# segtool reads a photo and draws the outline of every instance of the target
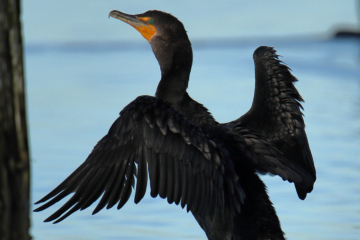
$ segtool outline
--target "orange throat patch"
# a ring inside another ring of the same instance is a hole
[[[140,20],[142,21],[147,25],[133,26],[133,27],[140,32],[142,36],[150,42],[150,40],[155,33],[156,35],[156,28],[152,25],[146,22],[151,18],[145,17],[136,17]]]

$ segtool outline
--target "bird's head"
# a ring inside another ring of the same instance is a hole
[[[144,38],[148,40],[151,45],[153,37],[161,38],[168,42],[175,42],[184,39],[188,39],[186,32],[182,23],[175,17],[168,13],[156,10],[152,10],[141,14],[130,15],[116,10],[114,10],[109,13],[109,17],[117,18],[118,19],[129,24],[141,33]]]
[[[184,70],[185,78],[188,78],[191,69],[192,61],[192,51],[190,42],[183,24],[175,17],[168,13],[156,10],[152,10],[141,14],[130,15],[116,10],[114,10],[109,13],[109,17],[116,18],[130,25],[140,32],[144,38],[148,40],[159,63],[163,76],[170,72],[174,72],[178,69]]]

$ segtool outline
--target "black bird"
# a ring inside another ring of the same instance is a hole
[[[259,47],[254,54],[256,79],[255,95],[252,107],[247,113],[235,121],[224,124],[218,123],[204,106],[192,99],[186,91],[192,64],[192,48],[183,24],[176,18],[170,14],[155,10],[136,15],[129,15],[115,10],[110,12],[109,16],[122,20],[135,28],[148,40],[159,63],[161,71],[161,79],[154,96],[140,96],[124,108],[108,132],[96,145],[86,160],[68,177],[57,187],[37,203],[47,202],[34,211],[42,211],[72,193],[75,193],[61,208],[45,220],[59,222],[74,212],[88,207],[101,196],[93,215],[105,207],[110,208],[116,204],[119,210],[128,200],[135,187],[135,203],[139,202],[145,194],[149,175],[152,197],[160,196],[170,203],[180,204],[182,208],[187,207],[187,211],[191,211],[209,239],[284,239],[279,220],[266,191],[266,187],[256,173],[277,175],[290,182],[294,182],[300,199],[304,199],[307,193],[311,192],[316,178],[314,165],[305,132],[300,103],[302,99],[293,84],[296,79],[279,59],[272,47]]]

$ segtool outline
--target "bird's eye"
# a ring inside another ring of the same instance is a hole
[[[148,22],[149,24],[153,24],[154,20],[153,22],[153,19],[152,19],[148,20]]]

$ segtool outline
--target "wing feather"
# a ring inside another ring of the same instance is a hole
[[[167,170],[166,168],[167,175],[167,189],[166,187],[167,199],[169,204],[173,203],[174,199],[174,187],[175,189],[174,180],[174,174],[176,171],[176,169],[174,169],[174,160],[173,158],[171,159],[166,159],[167,161]]]
[[[174,201],[177,206],[180,202],[182,190],[181,179],[181,167],[179,167],[183,164],[180,164],[179,160],[175,159],[173,159],[174,163]]]
[[[210,211],[215,212],[217,208],[223,208],[225,204],[224,196],[229,194],[232,199],[233,204],[243,201],[245,194],[239,190],[234,195],[234,188],[238,180],[231,178],[225,181],[230,186],[224,186],[224,163],[229,160],[225,149],[217,145],[215,140],[209,138],[208,134],[188,120],[180,113],[171,108],[169,104],[155,97],[141,96],[135,100],[122,110],[119,117],[110,128],[108,134],[99,141],[83,164],[79,167],[57,187],[37,203],[45,204],[34,211],[41,211],[54,204],[73,192],[75,193],[71,198],[45,221],[51,221],[60,222],[74,212],[88,207],[101,197],[99,202],[93,212],[95,214],[105,207],[110,208],[117,204],[118,210],[129,200],[133,187],[135,191],[134,203],[139,203],[145,194],[149,177],[152,197],[159,195],[170,203],[180,204],[183,208],[187,205],[187,211],[205,211],[204,207],[212,209]],[[239,211],[240,207],[234,206]]]
[[[134,201],[137,205],[140,201],[144,196],[146,191],[147,185],[148,175],[146,158],[146,154],[143,153],[143,149],[146,148],[145,144],[143,143],[141,147],[138,148],[138,150],[137,154],[135,158],[137,160],[138,168],[137,181],[135,197]]]
[[[257,136],[244,136],[247,145],[253,153],[253,160],[260,173],[268,173],[280,175],[284,180],[288,180],[295,183],[296,188],[299,198],[304,199],[308,193],[312,191],[314,183],[316,179],[316,172],[305,130],[305,126],[302,111],[303,108],[300,102],[304,101],[294,84],[297,80],[291,73],[289,68],[280,61],[276,52],[272,47],[258,47],[254,54],[256,86],[252,107],[248,112],[238,119],[225,125],[231,128],[236,124],[242,124],[242,129],[246,128],[256,133],[264,138]],[[244,134],[239,127],[237,133]],[[273,152],[275,148],[279,153]],[[274,156],[278,160],[274,161]]]

